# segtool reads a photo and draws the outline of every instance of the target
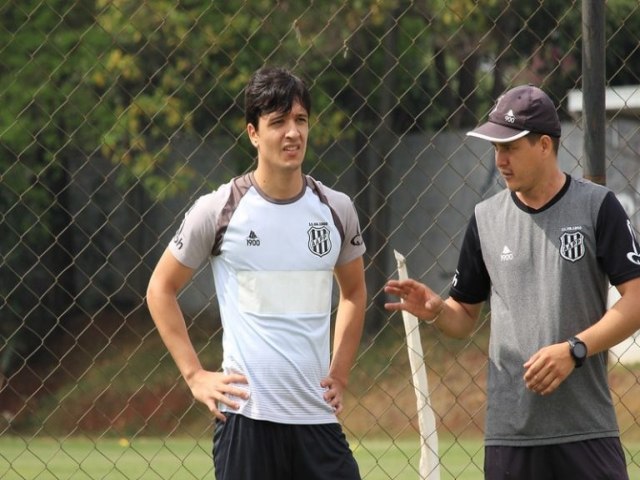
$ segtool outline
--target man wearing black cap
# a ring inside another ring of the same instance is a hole
[[[490,299],[491,313],[487,412],[485,434],[485,478],[526,480],[555,479],[628,479],[615,413],[607,381],[607,350],[640,329],[640,251],[631,222],[613,193],[606,188],[561,172],[557,160],[561,127],[554,104],[542,90],[533,86],[521,86],[511,89],[499,98],[485,123],[467,134],[493,143],[495,150],[495,164],[508,188],[477,205],[468,226],[448,298],[444,300],[425,285],[414,280],[388,282],[385,292],[402,297],[402,302],[385,304],[388,310],[406,310],[436,326],[447,335],[460,338],[472,334],[485,301]],[[608,281],[617,288],[622,297],[610,310],[606,309]]]

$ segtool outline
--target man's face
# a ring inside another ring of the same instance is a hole
[[[290,112],[273,112],[263,115],[259,118],[257,128],[250,124],[246,128],[251,140],[258,152],[258,162],[273,169],[296,170],[300,169],[305,155],[309,128],[309,122],[308,113],[299,102],[294,102]]]
[[[494,143],[495,155],[495,163],[497,168],[509,189],[515,192],[528,192],[537,185],[538,179],[541,173],[541,145],[539,140],[532,144],[530,140],[526,137],[507,143]]]

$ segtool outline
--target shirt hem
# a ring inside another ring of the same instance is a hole
[[[331,416],[296,418],[287,416],[261,415],[245,411],[224,410],[223,408],[222,413],[228,413],[242,415],[253,420],[262,421],[288,425],[315,425],[339,423],[339,421],[336,416]]]
[[[485,438],[485,446],[513,446],[517,447],[540,446],[562,444],[590,440],[601,438],[606,438],[619,437],[619,431],[615,431],[593,432],[589,433],[566,435],[560,435],[552,437],[538,438]]]

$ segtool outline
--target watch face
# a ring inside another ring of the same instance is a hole
[[[585,358],[586,356],[586,348],[584,344],[580,342],[574,344],[573,349],[573,353],[575,357],[580,358]]]

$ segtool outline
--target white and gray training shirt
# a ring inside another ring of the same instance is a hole
[[[208,259],[211,264],[223,328],[223,372],[244,374],[248,379],[248,385],[236,385],[251,391],[249,400],[237,399],[241,407],[233,412],[255,419],[290,424],[317,424],[337,422],[336,416],[324,399],[320,382],[328,373],[330,358],[330,321],[334,267],[362,256],[365,250],[355,209],[348,196],[323,185],[309,176],[304,176],[305,186],[297,197],[287,201],[276,201],[259,190],[251,173],[236,178],[209,194],[200,197],[190,209],[169,247],[176,259],[186,266],[195,269]],[[227,406],[221,405],[222,411],[231,411]]]

